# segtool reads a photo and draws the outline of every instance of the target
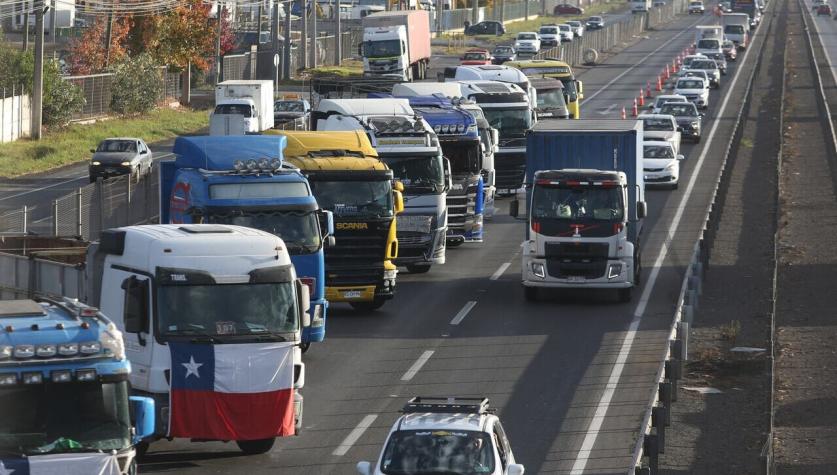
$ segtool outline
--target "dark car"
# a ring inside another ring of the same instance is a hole
[[[560,15],[580,15],[584,13],[583,8],[574,5],[566,4],[559,4],[554,7],[553,11],[553,15],[557,16]]]
[[[695,143],[700,142],[701,137],[702,121],[703,115],[699,113],[696,104],[689,102],[677,102],[675,103],[665,103],[660,109],[659,114],[673,115],[675,119],[682,138],[691,138]]]
[[[500,36],[506,33],[504,25],[498,21],[483,21],[473,25],[471,25],[466,21],[465,34],[470,36],[479,35],[491,35]]]
[[[493,58],[492,62],[497,65],[502,64],[508,61],[513,61],[517,58],[515,49],[511,46],[496,46],[492,53]]]
[[[830,5],[828,4],[821,4],[817,9],[817,16],[825,15],[829,15],[829,17],[832,13],[832,9]]]
[[[151,171],[153,160],[151,151],[142,139],[136,138],[108,138],[99,143],[97,149],[91,149],[92,157],[89,166],[89,174],[90,182],[94,182],[99,178],[107,178],[113,176],[126,175],[139,176],[147,174]]]
[[[588,18],[585,24],[587,30],[593,30],[600,29],[604,28],[604,21],[603,17],[599,16],[593,16]]]
[[[304,126],[307,122],[311,109],[310,105],[307,100],[297,99],[285,99],[274,102],[274,124],[277,126],[291,122],[298,126]]]

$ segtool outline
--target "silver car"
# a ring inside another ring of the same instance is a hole
[[[90,182],[95,182],[99,177],[104,179],[114,176],[124,175],[141,176],[147,174],[151,171],[153,162],[152,153],[144,141],[138,138],[110,138],[102,140],[96,149],[91,149],[92,157],[89,167]]]

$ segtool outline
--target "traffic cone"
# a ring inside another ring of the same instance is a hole
[[[645,97],[642,88],[640,89],[640,93],[638,97],[638,105],[641,107],[645,105]]]
[[[679,72],[677,71],[679,70],[677,60],[673,61],[673,64],[672,71],[675,73]]]
[[[626,110],[624,106],[621,111],[621,119],[625,120],[627,118],[626,115]]]
[[[645,98],[651,98],[652,96],[650,84],[648,81],[646,85]]]
[[[637,100],[638,99],[634,98],[632,109],[632,117],[637,117],[638,115],[638,107]]]
[[[661,92],[662,90],[662,83],[661,78],[658,74],[656,84],[656,90],[657,92]]]
[[[667,64],[665,65],[665,69],[664,76],[667,81],[670,77],[670,74],[669,65]]]

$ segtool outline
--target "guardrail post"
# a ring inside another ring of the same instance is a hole
[[[669,406],[658,406],[652,408],[652,426],[656,428],[656,432],[658,444],[658,449],[659,453],[665,453],[666,437],[665,438],[666,431],[666,427],[670,422],[670,416],[667,414],[671,411]]]
[[[77,210],[76,217],[76,234],[79,238],[83,237],[82,234],[82,188],[78,188],[76,192],[76,206]]]
[[[684,303],[681,308],[682,312],[682,319],[690,324],[693,322],[694,314],[694,310],[692,306],[686,303]]]
[[[29,213],[28,208],[25,204],[23,207],[23,214],[22,231],[24,235],[28,234],[28,215]]]
[[[674,389],[673,384],[669,381],[659,382],[658,389],[658,397],[662,405],[666,407],[671,407],[672,402],[674,401],[673,397],[673,393]],[[666,425],[670,425],[670,418],[665,421]]]
[[[59,209],[58,200],[53,200],[52,206],[53,222],[53,236],[59,236],[59,224],[58,211]]]
[[[665,362],[665,376],[671,384],[672,389],[671,400],[677,402],[677,393],[678,385],[677,381],[680,379],[682,372],[682,367],[681,360],[677,359],[670,359]]]
[[[677,340],[679,343],[679,355],[676,356],[683,361],[688,361],[688,347],[690,324],[689,322],[681,321],[678,324],[677,334],[678,336]]]
[[[644,436],[644,446],[643,451],[648,458],[649,468],[650,474],[655,475],[658,473],[659,468],[659,444],[657,435],[653,434],[648,434]]]

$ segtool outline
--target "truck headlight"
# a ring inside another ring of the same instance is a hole
[[[608,279],[613,279],[619,277],[622,271],[622,264],[620,263],[616,263],[618,264],[613,264],[609,265],[608,270]]]
[[[130,166],[131,164],[131,162],[129,161],[125,161],[121,162],[121,165],[124,166]]]
[[[50,357],[55,356],[56,352],[56,346],[53,344],[44,344],[36,346],[36,353],[38,357]]]
[[[314,305],[313,313],[312,317],[311,326],[312,328],[321,327],[324,325],[323,312],[323,305],[317,304],[319,305]]]
[[[23,384],[39,384],[43,382],[43,376],[41,372],[28,372],[23,374]]]
[[[9,373],[5,374],[0,374],[0,386],[9,386],[17,384],[17,377],[15,373]]]
[[[13,354],[15,358],[25,359],[33,357],[35,354],[35,349],[34,345],[18,345],[14,347]]]
[[[114,323],[110,322],[100,337],[101,348],[107,351],[109,350],[114,357],[119,360],[123,360],[125,357],[125,349],[121,331],[118,330]]]
[[[541,278],[545,278],[545,268],[543,263],[539,263],[535,262],[536,263],[532,263],[532,271],[535,276]]]
[[[3,360],[11,358],[13,351],[14,348],[12,346],[4,345],[0,345],[0,360]]]
[[[99,353],[101,350],[101,344],[98,342],[82,342],[79,346],[80,352],[85,355],[91,355]]]
[[[72,381],[72,374],[70,370],[55,370],[50,373],[52,383],[64,383]]]
[[[395,280],[397,275],[397,270],[395,269],[391,269],[393,270],[385,270],[384,273],[384,280]]]
[[[76,371],[76,379],[81,382],[88,382],[96,380],[96,369],[80,369]]]
[[[78,343],[67,343],[58,345],[58,354],[61,356],[73,356],[79,353],[79,347]]]

